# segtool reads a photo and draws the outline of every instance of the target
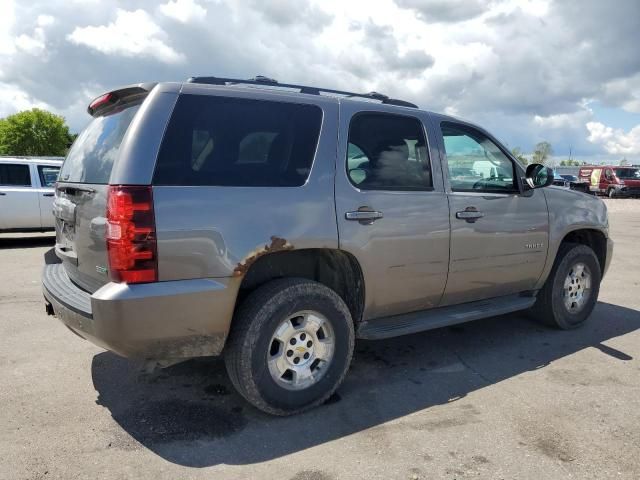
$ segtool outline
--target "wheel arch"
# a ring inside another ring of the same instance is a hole
[[[349,309],[355,325],[361,321],[364,309],[365,289],[364,277],[359,263],[353,255],[340,249],[324,248],[308,248],[310,249],[288,250],[278,251],[260,256],[244,272],[236,302],[236,308],[250,292],[270,281],[280,278],[295,277],[317,281],[332,289],[342,298]]]
[[[590,247],[594,252],[598,259],[602,275],[604,275],[605,267],[607,259],[607,238],[603,232],[599,230],[591,228],[579,228],[571,231],[565,234],[560,243],[559,246],[568,243],[576,243]]]

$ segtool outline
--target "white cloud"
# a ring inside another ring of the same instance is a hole
[[[575,129],[584,126],[585,122],[591,119],[592,115],[592,111],[585,108],[577,111],[578,112],[555,114],[545,116],[535,115],[533,121],[535,125],[544,128],[556,129],[567,128]]]
[[[14,42],[15,40],[12,34],[12,30],[15,23],[15,5],[13,0],[2,0],[2,14],[0,14],[0,55],[7,55],[12,54],[15,50]]]
[[[616,79],[606,83],[603,88],[604,92],[604,99],[619,105],[626,111],[636,113],[640,113],[640,73],[628,78]]]
[[[607,126],[599,122],[589,122],[585,125],[590,133],[588,140],[593,143],[602,145],[608,153],[618,155],[640,155],[640,125],[637,125],[627,132],[621,129],[615,129]]]
[[[32,36],[23,34],[16,38],[15,42],[15,46],[22,51],[30,55],[38,55],[44,51],[46,47],[44,30],[40,27],[36,27]]]
[[[37,20],[37,22],[36,22],[38,26],[43,27],[51,25],[55,23],[55,19],[53,16],[49,15],[38,15]]]
[[[15,85],[0,82],[0,90],[2,94],[0,97],[0,118],[10,115],[23,110],[27,110],[32,108],[51,109],[51,107],[45,103],[35,99],[20,88]]]
[[[118,86],[143,81],[182,80],[191,75],[214,75],[247,78],[260,73],[282,81],[355,91],[377,91],[414,102],[428,110],[441,111],[477,122],[508,143],[529,153],[537,141],[549,140],[560,159],[571,150],[573,155],[620,155],[605,152],[624,150],[630,126],[640,124],[631,115],[640,112],[640,60],[636,45],[640,43],[640,1],[616,2],[616,9],[601,0],[564,1],[560,0],[378,0],[374,2],[361,0],[174,0],[123,2],[119,0],[0,0],[0,82],[13,87],[0,90],[1,114],[39,102],[66,116],[73,130],[78,132],[88,119],[85,106],[95,96]],[[607,126],[627,128],[605,140],[596,134],[593,142],[586,123],[601,121],[605,126],[599,130],[606,136]],[[590,110],[590,101],[607,109],[602,119],[597,108]]]
[[[127,11],[120,9],[116,9],[116,20],[107,25],[97,26],[77,27],[66,38],[74,44],[84,45],[109,55],[121,55],[127,57],[142,57],[146,56],[155,58],[159,61],[172,64],[184,61],[185,57],[164,42],[167,36],[163,30],[155,23],[150,15],[144,10]]]
[[[204,19],[207,13],[207,10],[193,0],[169,0],[169,2],[159,6],[159,11],[166,16],[174,19],[182,23],[186,23],[192,21],[200,21]]]

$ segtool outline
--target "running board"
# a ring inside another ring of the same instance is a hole
[[[536,302],[536,296],[523,296],[518,294],[444,307],[375,319],[361,323],[357,332],[357,337],[363,339],[381,339],[410,334],[457,324],[527,309]]]

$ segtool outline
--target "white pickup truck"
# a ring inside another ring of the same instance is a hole
[[[52,213],[52,206],[54,198],[54,187],[63,159],[58,157],[0,157],[0,232],[46,231],[55,229],[55,219]]]

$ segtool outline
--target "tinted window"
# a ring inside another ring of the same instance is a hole
[[[113,165],[118,153],[121,142],[134,116],[140,105],[133,105],[129,107],[111,114],[93,119],[86,129],[77,138],[67,156],[60,173],[59,179],[63,181],[84,183],[103,184],[108,183]]]
[[[11,186],[31,186],[30,170],[28,165],[20,164],[0,164],[0,185]]]
[[[448,123],[443,123],[441,127],[443,135],[451,187],[453,191],[473,191],[499,193],[518,191],[518,186],[513,162],[500,150],[496,144],[480,132],[466,127]]]
[[[352,183],[361,189],[392,190],[425,190],[433,187],[425,137],[421,122],[415,118],[396,115],[373,113],[357,114],[350,123],[347,157],[347,168],[349,177]]]
[[[322,112],[317,106],[210,96],[182,95],[178,100],[161,146],[154,177],[154,184],[163,185],[262,186],[299,186],[304,184],[310,172],[319,136],[322,117]]]
[[[44,187],[53,187],[57,179],[60,168],[61,167],[40,165],[39,164],[38,169],[41,185]]]
[[[619,168],[614,170],[616,175],[619,179],[640,179],[640,170],[631,168]]]

